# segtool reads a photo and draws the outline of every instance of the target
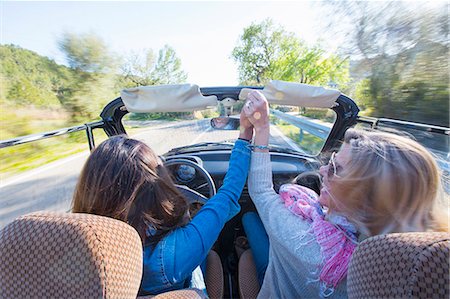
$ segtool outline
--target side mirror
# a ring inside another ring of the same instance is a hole
[[[212,118],[211,121],[211,127],[215,129],[224,130],[238,130],[240,125],[240,121],[238,118],[226,117],[218,117],[216,118]]]

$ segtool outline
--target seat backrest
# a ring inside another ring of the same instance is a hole
[[[403,233],[401,234],[391,234],[372,237],[362,242],[355,251],[349,266],[347,281],[348,298],[449,298],[449,285],[450,233]]]
[[[190,288],[186,289],[171,291],[159,294],[160,295],[154,295],[140,296],[136,299],[194,299],[223,298],[221,297],[216,297],[212,296],[208,297],[202,290],[193,288]]]
[[[60,213],[34,213],[17,219],[0,231],[0,293],[2,298],[136,298],[140,284],[142,273],[142,245],[139,235],[132,227],[125,223],[111,218],[86,214]]]
[[[254,262],[253,255],[251,249],[246,249],[242,254],[239,259],[238,268],[239,292],[240,298],[249,299],[257,298],[258,294],[260,290],[260,285],[258,279],[256,267]]]

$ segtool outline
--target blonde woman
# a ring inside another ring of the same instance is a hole
[[[267,149],[269,134],[268,104],[263,94],[254,90],[243,109],[255,129],[254,148],[252,155],[248,183],[249,192],[259,214],[246,214],[243,218],[243,223],[254,257],[258,273],[263,279],[259,298],[314,298],[319,296],[346,297],[346,269],[352,253],[359,241],[370,236],[397,232],[448,231],[448,218],[438,215],[436,206],[441,195],[440,176],[436,161],[425,148],[413,140],[392,134],[349,130],[345,135],[344,143],[338,153],[333,153],[328,164],[319,169],[324,181],[319,196],[309,189],[289,184],[278,194],[273,190],[270,157]]]

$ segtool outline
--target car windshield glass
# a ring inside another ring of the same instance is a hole
[[[211,119],[220,116],[226,116],[219,104],[218,108],[194,112],[166,113],[129,113],[124,118],[124,125],[131,136],[144,141],[158,154],[162,154],[174,148],[202,143],[214,143],[233,142],[239,136],[239,128],[234,129],[228,128],[219,129],[211,127]],[[332,127],[335,120],[334,110],[322,108],[307,108],[290,106],[270,105],[270,119],[271,123],[269,145],[275,149],[279,149],[311,155],[319,154]],[[242,104],[238,103],[233,108],[233,113],[228,117],[239,119],[239,112]],[[229,120],[222,118],[225,122]]]

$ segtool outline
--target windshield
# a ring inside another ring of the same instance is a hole
[[[214,129],[211,125],[211,118],[221,116],[226,116],[223,108],[219,104],[217,108],[195,112],[169,113],[130,113],[124,117],[124,124],[131,137],[145,141],[157,154],[161,155],[174,148],[208,142],[222,143],[227,142],[233,142],[239,135],[238,129],[234,130],[224,129]],[[296,152],[309,155],[315,155],[319,154],[326,140],[336,118],[334,111],[330,109],[297,107],[293,106],[270,105],[270,119],[271,123],[269,145],[275,149],[283,149],[289,152]],[[239,118],[239,113],[243,103],[239,102],[233,106],[231,118]]]

